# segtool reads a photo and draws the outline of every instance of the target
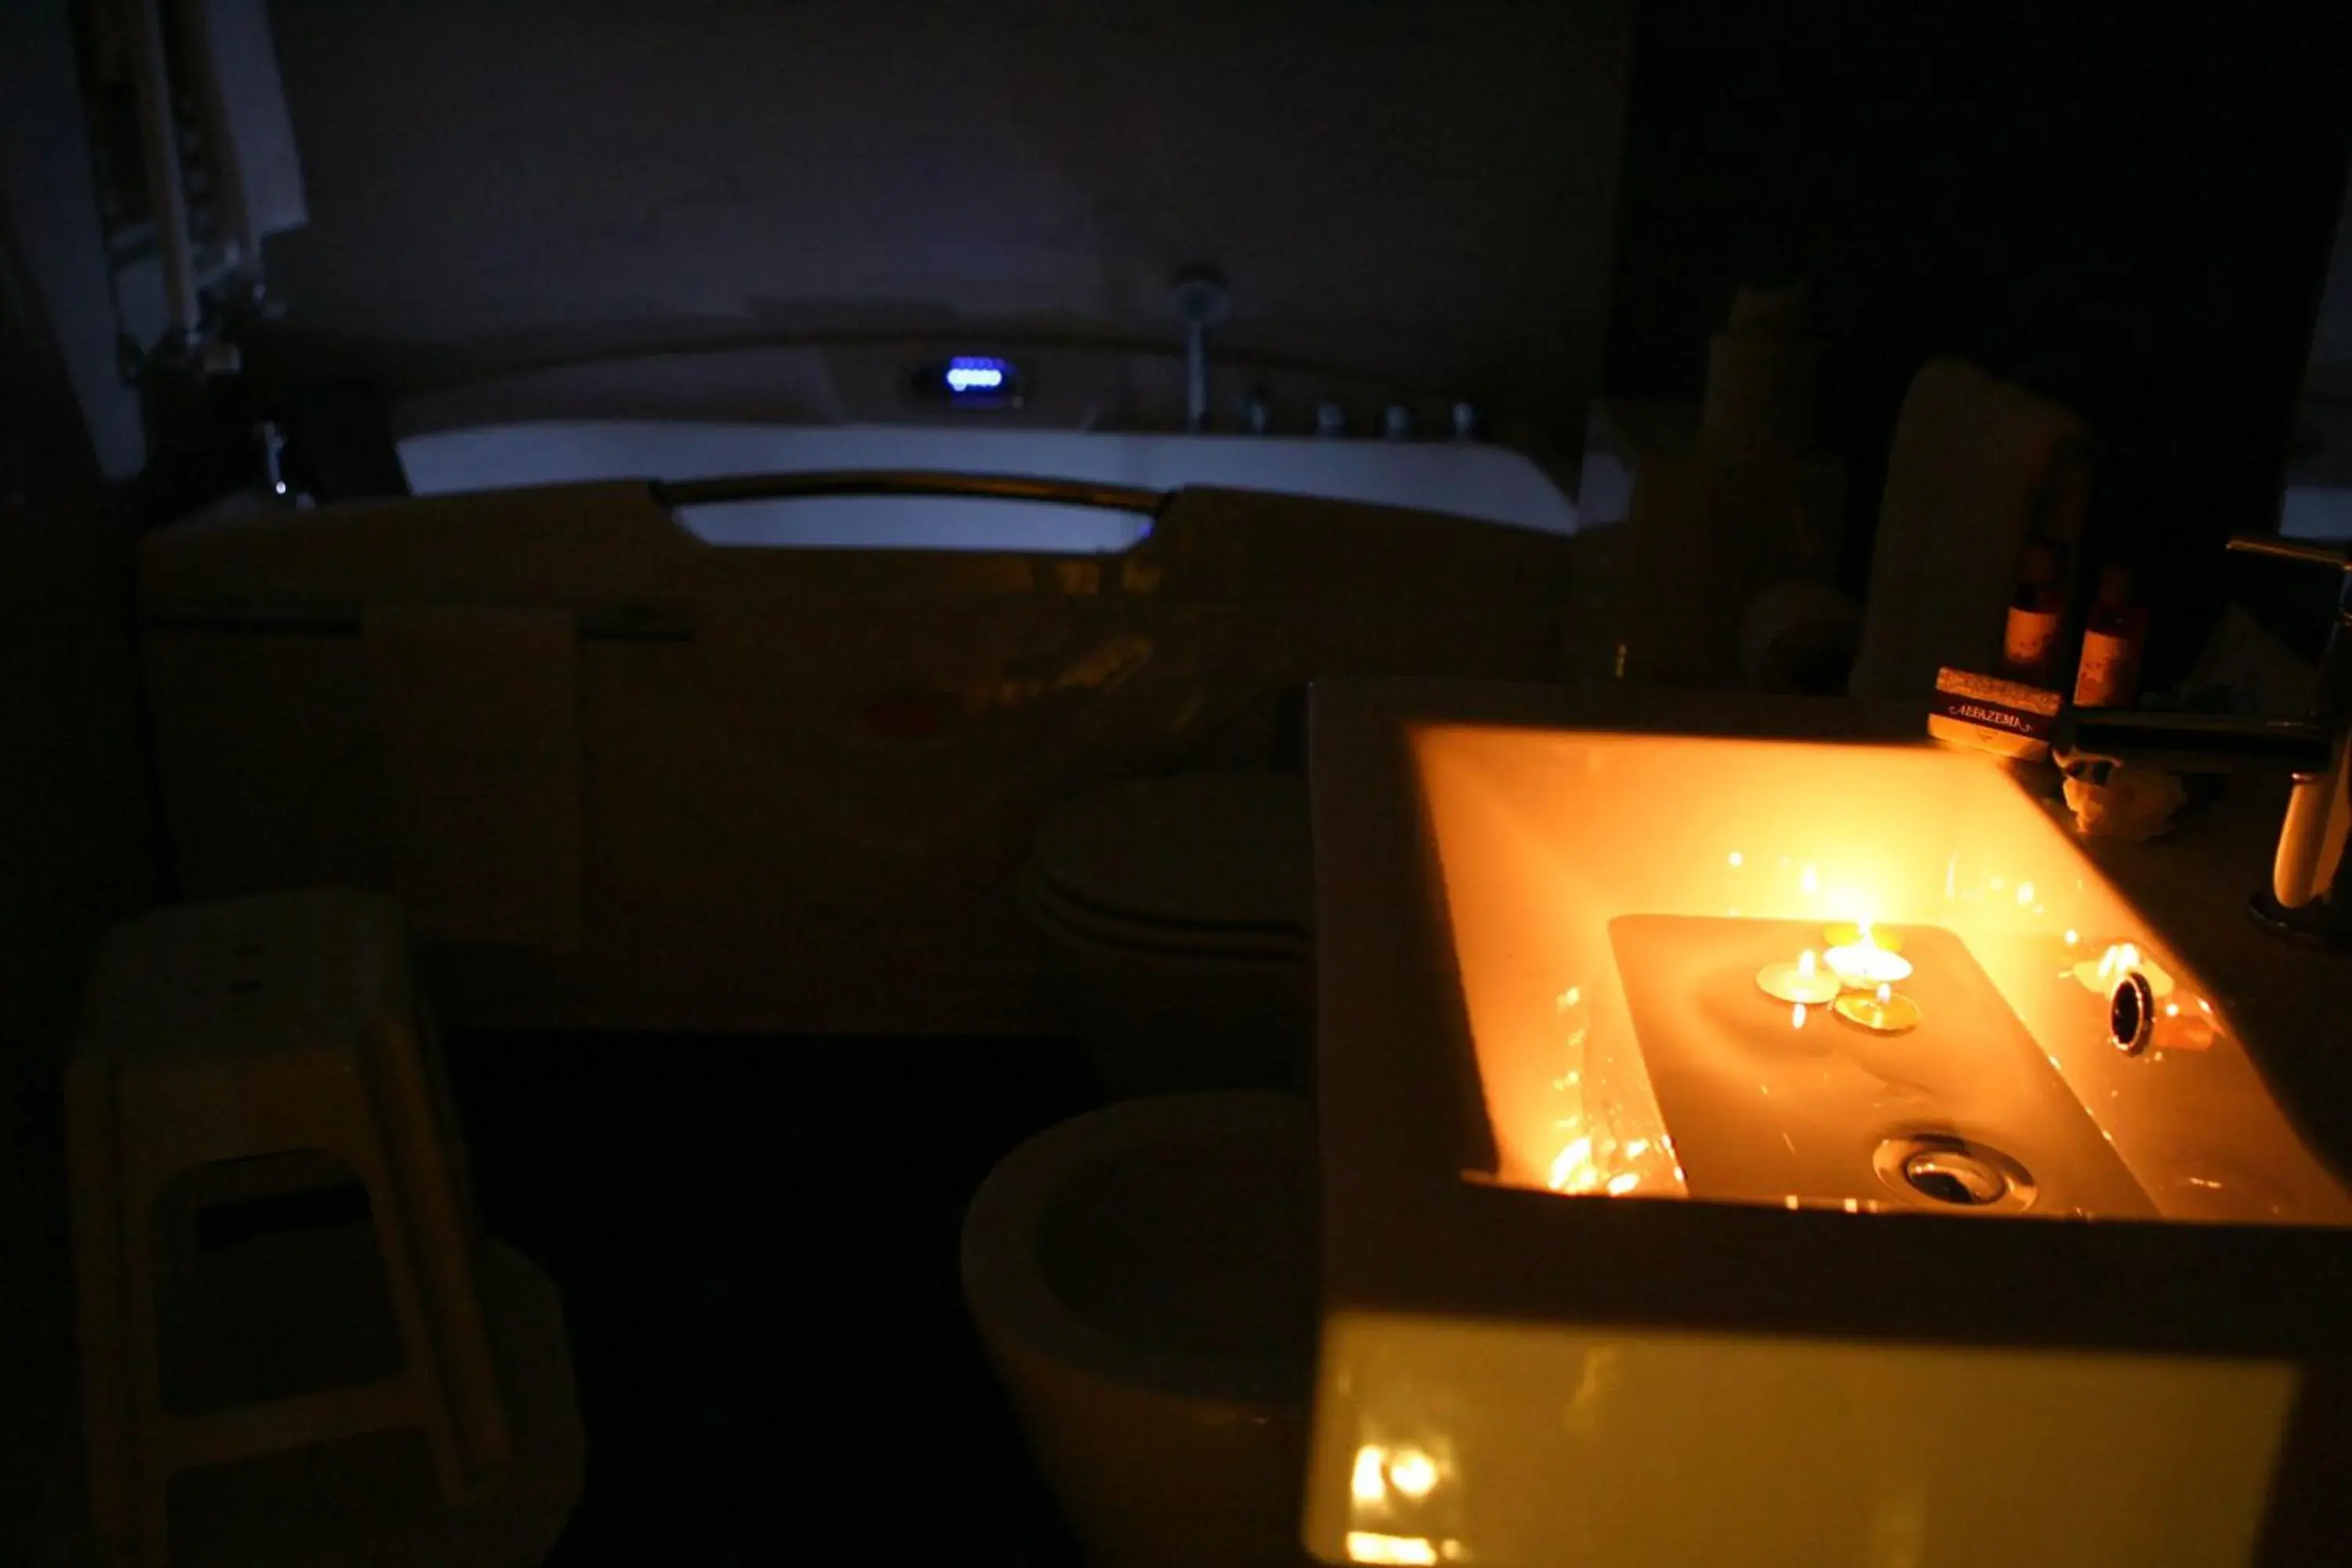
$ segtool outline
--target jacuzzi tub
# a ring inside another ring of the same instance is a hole
[[[1525,456],[1494,446],[1077,432],[1035,428],[694,424],[596,418],[501,423],[408,435],[399,448],[416,496],[191,520],[142,541],[139,576],[152,710],[183,893],[194,899],[325,884],[395,889],[436,955],[436,1000],[453,1018],[520,1025],[807,1031],[1034,1031],[1056,1023],[1010,890],[1037,819],[1059,798],[1102,784],[1179,769],[1272,766],[1290,697],[1326,673],[1551,679],[1559,670],[1571,506]]]
[[[1201,485],[1419,510],[1559,535],[1575,531],[1575,508],[1528,458],[1503,447],[1474,444],[992,428],[871,426],[822,426],[622,420],[530,421],[407,437],[397,448],[412,489],[420,496],[632,478],[674,482],[753,475],[908,470],[965,475],[1014,475],[1167,491]],[[966,550],[1104,553],[1126,551],[1148,532],[1149,516],[1108,509],[995,499],[834,496],[760,500],[677,508],[679,522],[710,544],[782,548]]]

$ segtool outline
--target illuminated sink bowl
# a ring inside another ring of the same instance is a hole
[[[1853,738],[1890,716],[1843,705],[1643,702],[1654,728],[1779,732],[1773,741],[1633,731],[1601,700],[1318,688],[1315,715],[1327,1301],[1306,1539],[1328,1561],[1637,1563],[2248,1563],[2313,1514],[2301,1472],[2352,1327],[2352,1198],[2282,1112],[2221,996],[2002,768],[1973,753]],[[1855,938],[1902,950],[1883,1012],[1871,987],[1801,1007],[1759,988],[1759,971]]]

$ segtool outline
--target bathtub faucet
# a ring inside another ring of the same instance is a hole
[[[1195,265],[1180,271],[1171,287],[1171,300],[1186,331],[1187,399],[1186,428],[1196,433],[1206,427],[1209,409],[1209,372],[1206,338],[1208,325],[1224,317],[1230,299],[1223,275],[1205,265]]]
[[[2340,945],[2352,936],[2352,879],[2344,877],[2346,831],[2352,823],[2352,564],[2339,548],[2265,537],[2231,539],[2230,550],[2330,567],[2339,575],[2339,591],[2312,712],[2303,717],[2262,719],[2233,715],[2156,713],[2129,709],[2071,709],[2062,716],[2053,742],[2059,760],[2110,758],[2189,772],[2263,769],[2286,773],[2294,780],[2267,888],[2256,893],[2249,908],[2258,923],[2280,936],[2312,944]]]

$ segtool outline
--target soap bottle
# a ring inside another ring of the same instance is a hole
[[[2057,547],[2044,541],[2029,542],[2020,567],[2018,584],[2008,609],[2001,652],[2002,674],[2008,679],[2044,687],[2053,685],[2063,609],[2061,560]]]
[[[2103,569],[2085,626],[2073,700],[2079,708],[2128,706],[2135,697],[2139,653],[2145,629],[2146,613],[2133,606],[2131,576],[2124,568],[2111,564]]]

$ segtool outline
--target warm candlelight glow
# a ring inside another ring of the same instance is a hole
[[[1429,1539],[1351,1530],[1346,1534],[1345,1544],[1350,1562],[1388,1564],[1433,1564],[1439,1562],[1437,1548]],[[1622,663],[1623,650],[1621,644],[1620,658]]]
[[[1822,971],[1812,950],[1805,950],[1795,963],[1779,963],[1767,965],[1757,973],[1759,987],[1776,1000],[1798,1004],[1817,1004],[1832,1000],[1843,986],[1837,976]]]
[[[1790,1015],[1790,1022],[1792,1028],[1801,1029],[1805,1026],[1808,1016],[1808,1007],[1804,1002],[1798,1002],[1792,1005]]]
[[[1889,952],[1902,952],[1905,943],[1901,931],[1878,928],[1869,920],[1830,923],[1823,930],[1825,942],[1832,948],[1862,944],[1873,945]]]
[[[2176,987],[2173,976],[2130,942],[2109,944],[2096,960],[2084,960],[2074,964],[2072,973],[2079,983],[2102,996],[2112,993],[2116,983],[2135,971],[2147,980],[2153,997],[2161,1000],[2170,995]]]
[[[1551,1164],[1547,1184],[1554,1191],[1569,1194],[1589,1194],[1602,1184],[1604,1178],[1594,1160],[1592,1141],[1589,1135],[1578,1135],[1562,1148]]]
[[[1917,1005],[1906,996],[1895,993],[1889,984],[1882,983],[1867,995],[1856,990],[1839,996],[1834,1009],[1842,1018],[1875,1033],[1902,1033],[1916,1026],[1922,1016]]]
[[[1908,978],[1913,972],[1912,964],[1898,953],[1874,942],[1866,921],[1860,926],[1856,942],[1831,948],[1826,954],[1827,964],[1844,988],[1861,990],[1878,984],[1898,983]]]
[[[1410,1499],[1419,1500],[1429,1495],[1439,1479],[1436,1466],[1431,1458],[1418,1449],[1402,1449],[1388,1464],[1388,1476],[1391,1483],[1398,1492]]]

